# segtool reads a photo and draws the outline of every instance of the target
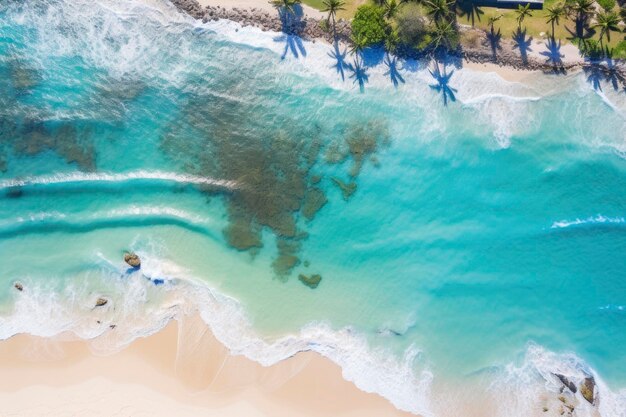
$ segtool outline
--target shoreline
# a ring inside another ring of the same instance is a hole
[[[533,40],[527,57],[523,60],[511,39],[503,39],[495,57],[490,45],[487,32],[467,26],[462,25],[460,29],[472,40],[464,44],[460,54],[448,56],[449,60],[458,68],[464,66],[484,71],[488,67],[490,72],[505,74],[504,79],[519,79],[521,76],[511,76],[510,71],[519,71],[523,73],[538,71],[548,74],[565,74],[571,71],[578,71],[587,66],[596,65],[603,71],[608,72],[612,70],[618,71],[621,77],[626,79],[626,68],[620,68],[619,62],[609,69],[602,62],[592,63],[581,56],[576,46],[572,44],[565,44],[559,49],[560,63],[550,63],[546,38]],[[275,9],[264,0],[169,0],[178,10],[204,22],[226,19],[247,26],[257,27],[264,31],[282,32],[284,29]],[[326,20],[326,15],[304,4],[298,14],[298,22],[287,27],[286,31],[315,43],[318,39],[331,45],[336,41],[349,47],[351,31],[350,22],[338,18],[336,27],[337,35],[336,40],[330,31],[325,31],[319,23]],[[408,54],[407,58],[421,60],[429,57]],[[482,68],[476,64],[485,64]]]
[[[39,416],[45,410],[46,416],[59,416],[74,412],[92,416],[136,415],[167,416],[175,415],[188,416],[300,416],[409,416],[413,414],[400,411],[380,395],[364,392],[343,378],[340,366],[316,353],[303,352],[267,368],[242,356],[232,356],[226,347],[217,341],[207,326],[198,315],[176,317],[162,330],[151,336],[138,339],[120,352],[104,356],[93,354],[89,342],[68,334],[45,338],[21,334],[0,343],[0,363],[4,377],[0,383],[0,415]]]

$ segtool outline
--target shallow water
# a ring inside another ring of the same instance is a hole
[[[113,349],[158,329],[183,309],[198,307],[217,336],[234,350],[268,364],[301,350],[316,350],[342,365],[345,377],[390,399],[397,407],[426,415],[453,415],[447,388],[471,381],[486,399],[494,389],[511,394],[517,401],[497,404],[495,414],[529,416],[540,402],[537,389],[559,392],[550,371],[578,377],[593,372],[601,386],[599,410],[606,417],[624,416],[626,373],[626,234],[626,95],[603,82],[597,90],[583,73],[559,76],[532,75],[522,83],[509,83],[492,74],[446,68],[450,79],[446,105],[429,68],[407,61],[400,69],[404,82],[394,87],[382,56],[368,55],[363,93],[348,67],[343,81],[328,46],[306,43],[296,58],[285,37],[221,22],[204,25],[189,20],[162,2],[52,0],[21,6],[14,2],[0,4],[0,311],[0,337],[22,332],[51,335],[70,328],[85,338],[103,334],[102,350]],[[126,270],[121,257],[129,249],[143,258],[142,271]],[[321,274],[320,286],[312,290],[297,278]],[[107,309],[92,309],[99,295],[111,299]],[[22,293],[12,288],[16,280],[25,285]]]

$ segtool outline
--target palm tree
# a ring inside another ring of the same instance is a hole
[[[524,6],[518,4],[518,8],[515,12],[517,15],[516,19],[518,23],[518,28],[521,29],[521,26],[526,16],[527,17],[532,17],[532,12],[530,9],[530,3],[528,3]]]
[[[320,11],[324,12],[328,12],[328,24],[332,18],[333,26],[333,31],[335,31],[335,21],[337,12],[340,11],[345,10],[345,1],[341,0],[324,0],[323,2],[324,8]]]
[[[615,12],[601,12],[597,14],[596,19],[597,23],[592,27],[596,28],[596,27],[600,29],[599,39],[600,38],[600,43],[606,34],[607,41],[610,42],[610,31],[620,31],[618,25],[620,20],[618,16]]]
[[[351,39],[352,43],[350,50],[351,53],[358,56],[363,50],[367,45],[367,39],[363,36],[355,36],[353,35]]]
[[[590,15],[594,12],[595,8],[594,0],[566,0],[566,9],[569,15],[573,18],[575,25],[575,29],[572,35],[576,38],[583,40],[588,37],[588,28],[587,24]]]
[[[560,2],[552,7],[548,7],[546,15],[547,19],[546,23],[551,24],[552,32],[552,38],[554,38],[555,28],[555,24],[559,25],[560,18],[564,16],[566,12],[565,8]]]
[[[567,0],[566,7],[569,11],[574,13],[577,20],[585,20],[587,16],[591,14],[595,9],[593,0]]]
[[[434,32],[432,34],[432,38],[431,43],[436,50],[442,46],[448,49],[453,49],[455,46],[457,33],[453,22],[447,21],[440,21],[436,23]]]
[[[295,14],[295,5],[300,4],[302,0],[270,0],[269,3],[275,8],[280,11],[281,10],[292,15]]]
[[[393,18],[397,13],[399,9],[400,3],[402,0],[399,2],[395,0],[386,0],[384,4],[385,13],[385,17],[389,19]]]
[[[488,22],[489,27],[490,25],[490,30],[493,35],[494,31],[494,24],[503,17],[503,14],[499,14],[501,15],[493,16],[489,17]]]
[[[450,7],[454,4],[454,0],[425,0],[424,3],[427,9],[427,14],[431,16],[435,22],[439,22],[447,18],[450,14]]]

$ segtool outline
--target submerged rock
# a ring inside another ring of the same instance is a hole
[[[332,177],[331,179],[337,187],[341,190],[344,200],[348,200],[354,193],[356,191],[357,185],[355,182],[346,183],[339,179],[340,178]]]
[[[141,264],[141,260],[140,259],[135,253],[131,252],[130,253],[126,252],[124,256],[124,261],[129,265],[134,268],[140,268]]]
[[[321,275],[317,274],[311,275],[310,277],[303,274],[299,274],[298,279],[304,284],[310,288],[313,289],[317,288],[322,279]]]
[[[576,385],[566,377],[564,375],[560,374],[554,374],[560,381],[563,385],[569,389],[572,393],[576,393],[577,391]]]
[[[22,290],[23,292],[23,285],[21,283],[17,282],[14,284],[14,288],[21,292]]]
[[[595,398],[594,394],[595,388],[595,379],[591,376],[587,376],[580,385],[581,394],[590,404],[594,404]]]
[[[96,300],[95,307],[100,307],[106,305],[108,302],[108,300],[104,298],[99,298]]]

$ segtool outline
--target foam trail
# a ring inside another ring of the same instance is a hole
[[[599,415],[603,417],[626,417],[626,390],[612,391],[602,379],[583,360],[573,353],[558,354],[536,344],[530,344],[520,365],[511,362],[505,366],[489,387],[490,393],[499,400],[499,416],[516,417],[524,417],[540,415],[549,416],[565,415],[568,405],[575,406],[575,414],[566,414],[581,417],[595,417]],[[580,387],[584,379],[592,376],[595,382],[594,405],[590,404],[582,395]],[[576,393],[564,388],[564,384],[557,375],[564,377],[576,387]]]
[[[88,216],[72,216],[66,213],[54,212],[45,212],[35,213],[0,222],[0,237],[6,236],[23,235],[30,232],[38,233],[54,231],[77,232],[88,232],[96,229],[118,227],[165,225],[174,225],[213,237],[211,233],[211,219],[171,207],[135,206],[94,213]]]
[[[19,294],[11,314],[0,317],[0,339],[6,339],[19,333],[50,337],[69,330],[82,339],[90,339],[95,352],[106,354],[121,350],[134,340],[158,332],[171,320],[183,314],[198,312],[220,342],[227,346],[234,355],[241,354],[265,366],[271,366],[300,352],[315,351],[341,366],[344,378],[352,382],[363,391],[377,393],[386,398],[399,409],[428,417],[434,416],[429,407],[430,388],[433,376],[427,369],[417,374],[415,368],[421,352],[414,347],[409,348],[402,359],[397,359],[391,352],[371,349],[366,339],[351,328],[333,329],[328,323],[312,323],[298,332],[273,340],[264,339],[255,331],[242,306],[237,300],[214,290],[198,279],[187,276],[185,269],[172,262],[155,257],[139,248],[135,250],[142,259],[142,270],[136,273],[151,276],[177,277],[166,280],[173,284],[156,287],[147,280],[129,278],[116,280],[124,271],[108,267],[100,272],[100,279],[93,273],[89,280],[105,279],[110,301],[107,309],[93,310],[94,293],[89,288],[81,285],[68,285],[56,292],[44,284],[35,284],[27,278],[20,279],[28,290]],[[109,324],[116,324],[115,334],[109,333]],[[103,266],[101,258],[95,265]],[[106,261],[106,265],[112,265],[116,262]],[[147,307],[151,314],[144,313]]]
[[[622,224],[626,223],[626,219],[623,217],[607,217],[600,214],[596,216],[591,216],[585,219],[576,218],[575,220],[563,220],[554,222],[551,227],[553,229],[563,228],[567,228],[573,226],[578,226],[588,224]]]
[[[10,179],[0,181],[0,190],[16,187],[45,185],[64,184],[98,182],[110,183],[149,180],[155,180],[182,184],[201,185],[205,185],[232,190],[237,188],[237,182],[233,181],[217,179],[186,174],[180,174],[168,172],[140,170],[126,173],[89,173],[77,172],[66,174],[61,174]]]

